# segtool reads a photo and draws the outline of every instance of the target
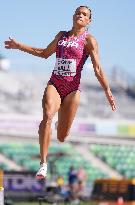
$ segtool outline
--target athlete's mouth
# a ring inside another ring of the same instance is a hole
[[[79,20],[83,22],[82,18],[79,17],[79,18],[76,19]]]

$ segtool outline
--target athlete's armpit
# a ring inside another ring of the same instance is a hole
[[[42,57],[46,59],[54,53],[56,52],[56,49],[57,43],[64,31],[60,31],[55,37],[53,41],[44,49],[43,50],[41,54]]]

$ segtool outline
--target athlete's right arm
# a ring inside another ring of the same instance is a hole
[[[35,56],[41,57],[46,59],[54,53],[55,53],[56,49],[56,47],[57,43],[63,32],[61,30],[55,37],[53,41],[45,48],[37,48],[31,47],[29,46],[16,41],[16,40],[11,38],[11,37],[8,38],[10,39],[4,42],[5,44],[5,48],[10,49],[17,49],[21,51],[26,52]]]

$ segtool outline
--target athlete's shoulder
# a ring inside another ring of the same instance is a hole
[[[88,33],[86,37],[86,41],[89,42],[93,43],[97,43],[97,40],[96,39],[92,34]]]
[[[60,31],[56,34],[55,39],[59,39],[66,31]]]
[[[86,37],[86,45],[94,47],[96,46],[96,48],[98,44],[96,39],[92,34],[88,33]]]

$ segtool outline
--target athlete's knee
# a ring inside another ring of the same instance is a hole
[[[52,122],[53,117],[53,113],[50,111],[46,111],[45,113],[44,111],[43,120],[45,124],[47,123],[48,124]]]
[[[66,137],[62,138],[61,137],[57,137],[58,141],[60,142],[64,142]]]
[[[57,138],[59,142],[64,142],[65,140],[69,134],[70,133],[66,133],[62,134],[57,133]]]
[[[43,119],[40,123],[38,131],[39,136],[41,134],[42,130],[44,130],[47,124],[50,124],[50,126],[52,121],[53,115],[51,112],[45,112],[43,115]]]

